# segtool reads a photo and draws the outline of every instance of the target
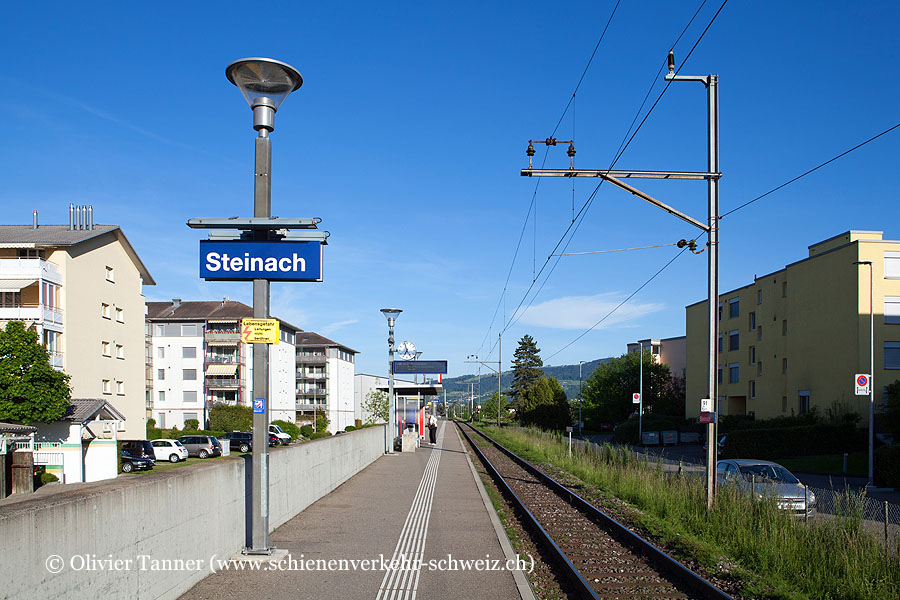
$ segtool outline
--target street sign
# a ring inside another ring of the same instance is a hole
[[[712,404],[711,399],[707,398],[703,398],[700,400],[701,404],[700,408],[701,412],[712,412]]]
[[[200,277],[207,280],[249,280],[258,279],[288,281],[322,281],[322,243],[317,241],[220,241],[200,240]]]
[[[448,361],[444,360],[433,360],[431,361],[396,361],[392,362],[393,374],[447,374]]]
[[[242,341],[246,343],[259,343],[278,344],[279,338],[279,323],[278,319],[253,319],[250,318],[241,320],[241,329]]]
[[[265,398],[255,398],[253,404],[253,414],[265,414]]]
[[[864,396],[870,394],[870,388],[871,382],[870,375],[866,374],[856,374],[855,379],[855,395],[860,395]]]
[[[639,393],[634,393],[632,397],[633,397],[633,403],[636,404],[640,404],[641,402],[641,394]]]
[[[708,424],[716,422],[716,412],[700,412],[700,418],[699,422]]]

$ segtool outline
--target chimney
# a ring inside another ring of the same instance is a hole
[[[69,230],[75,230],[75,207],[73,203],[70,203],[69,212]]]
[[[87,225],[88,223],[87,229],[92,230],[94,229],[93,222],[93,218],[92,205],[88,205],[87,211],[88,211],[87,215],[88,213]]]
[[[180,307],[182,300],[181,298],[173,298],[173,308],[177,308]]]
[[[227,297],[223,297],[222,303],[222,307],[225,307],[227,302]]]
[[[38,229],[38,211],[34,209],[33,214],[33,229]]]
[[[87,209],[86,205],[82,205],[81,208],[81,229],[86,231],[87,227]]]

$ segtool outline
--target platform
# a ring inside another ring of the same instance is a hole
[[[308,598],[396,600],[435,600],[448,599],[532,600],[534,596],[522,572],[506,561],[516,558],[478,480],[452,422],[441,421],[436,446],[424,445],[414,453],[385,455],[269,535],[271,545],[288,554],[279,556],[277,564],[264,560],[256,566],[234,565],[207,577],[181,597],[187,600],[220,598]]]

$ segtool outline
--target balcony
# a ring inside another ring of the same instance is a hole
[[[57,285],[62,285],[62,277],[55,263],[38,258],[5,258],[0,258],[0,278],[7,279],[24,279],[45,280],[53,283]]]
[[[296,356],[296,362],[299,364],[325,364],[327,361],[327,357],[323,354],[302,354],[298,352]]]
[[[49,362],[51,367],[57,370],[62,370],[64,365],[63,358],[63,353],[54,351],[48,351],[49,357]]]
[[[36,304],[22,304],[20,305],[11,307],[5,306],[0,308],[0,321],[16,320],[38,322],[44,324],[52,324],[62,327],[64,324],[63,313],[62,309],[55,307],[51,308],[44,305]]]
[[[295,406],[295,410],[320,410],[328,407],[323,398],[321,403],[304,402],[297,399]]]
[[[244,363],[242,355],[227,355],[207,354],[204,359],[206,365],[215,364],[220,364],[241,365]]]
[[[206,330],[206,340],[209,345],[231,345],[240,343],[242,339],[241,332],[238,330],[231,331],[223,330]]]
[[[314,380],[323,380],[327,379],[327,373],[305,373],[298,370],[297,373],[297,379]]]
[[[210,390],[213,389],[237,389],[242,388],[243,380],[239,378],[229,378],[207,377],[205,380],[205,387]]]

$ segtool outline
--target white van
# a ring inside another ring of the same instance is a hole
[[[286,445],[290,444],[292,440],[291,436],[283,431],[279,426],[274,424],[269,424],[269,434],[275,436],[278,440],[280,445]]]

